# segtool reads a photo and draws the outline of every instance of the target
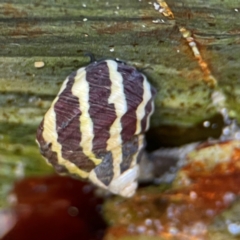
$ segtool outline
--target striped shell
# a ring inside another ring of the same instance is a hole
[[[114,193],[125,197],[129,197],[133,195],[137,187],[137,179],[139,171],[138,161],[141,152],[144,146],[144,132],[149,128],[149,120],[154,108],[153,97],[156,91],[151,86],[144,75],[136,70],[135,68],[124,63],[113,60],[101,60],[79,69],[67,77],[60,90],[43,119],[37,131],[37,142],[40,148],[41,154],[53,165],[57,172],[61,173],[65,173],[83,178],[87,178],[95,184]]]

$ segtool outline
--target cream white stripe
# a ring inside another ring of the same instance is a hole
[[[89,111],[90,106],[89,103],[89,84],[87,80],[86,79],[86,72],[84,68],[82,68],[77,71],[77,74],[75,78],[75,82],[72,88],[72,94],[78,98],[79,100],[79,104],[81,113],[79,121],[80,121],[80,127],[79,131],[81,132],[81,140],[80,145],[82,148],[83,153],[91,159],[95,164],[96,165],[100,164],[102,160],[97,158],[96,157],[92,150],[93,146],[94,130],[93,122],[90,116]]]
[[[146,123],[146,127],[145,131],[147,131],[149,129],[150,123],[150,118],[154,111],[154,101],[152,100],[151,104],[151,108],[152,110],[151,111],[148,115],[146,120],[147,122]]]
[[[107,65],[109,69],[109,76],[111,83],[111,93],[109,97],[108,102],[110,104],[114,104],[115,109],[117,117],[116,119],[113,123],[110,128],[110,136],[107,142],[107,150],[112,152],[112,156],[114,161],[113,166],[114,178],[118,177],[120,174],[120,165],[122,161],[122,142],[121,133],[122,129],[121,120],[122,116],[126,113],[127,109],[127,104],[124,92],[123,81],[122,75],[117,71],[118,65],[115,61],[110,60],[106,60]]]
[[[130,169],[131,168],[133,168],[137,163],[137,158],[139,154],[139,151],[142,150],[143,146],[144,148],[144,135],[142,134],[140,134],[136,137],[138,137],[138,151],[134,154],[133,159],[131,163]]]
[[[152,96],[151,91],[151,87],[146,78],[142,73],[143,79],[143,99],[141,103],[139,105],[136,111],[137,121],[136,125],[137,124],[135,133],[134,134],[136,135],[144,131],[145,131],[145,129],[141,129],[141,120],[144,118],[145,114],[145,107],[148,102],[151,98]],[[147,124],[149,124],[148,121]]]
[[[44,119],[43,132],[43,137],[46,142],[52,144],[51,149],[52,151],[57,153],[58,161],[59,164],[65,166],[70,173],[72,174],[76,174],[84,178],[88,178],[88,172],[81,170],[74,164],[67,160],[62,157],[62,146],[61,144],[57,142],[58,135],[56,129],[56,114],[54,110],[54,106],[55,104],[58,100],[61,93],[66,87],[66,86],[69,79],[68,77],[64,82],[58,94],[58,95],[54,100],[50,108],[45,115]]]

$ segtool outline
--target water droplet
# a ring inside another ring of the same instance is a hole
[[[38,101],[38,100],[42,100],[34,96],[33,96],[29,98],[28,101],[30,103],[34,103]]]
[[[234,134],[236,135],[234,135],[237,140],[240,140],[240,132],[239,131]]]
[[[190,195],[189,193],[191,199],[194,200],[197,198],[197,193],[193,191],[190,191]]]
[[[114,46],[110,46],[109,49],[110,52],[114,52],[115,48],[114,50]]]
[[[240,235],[240,224],[238,223],[232,223],[228,224],[228,230],[231,234],[235,236]]]
[[[197,44],[193,41],[189,43],[190,48],[191,47],[195,47],[196,45]]]
[[[215,211],[211,209],[207,209],[206,211],[206,215],[212,217],[214,216],[215,212]]]
[[[160,9],[160,5],[154,2],[154,5],[153,3],[155,10],[159,11],[158,10]]]
[[[152,20],[153,23],[160,23],[162,21],[159,19],[155,19],[157,20]]]
[[[236,198],[236,195],[234,193],[230,192],[226,192],[223,197],[223,200],[226,205],[228,205],[233,202]]]
[[[77,216],[79,212],[78,208],[73,206],[71,206],[70,208],[69,206],[68,213],[69,215],[73,217]]]
[[[180,231],[175,227],[170,227],[169,229],[169,233],[173,235],[175,235]]]
[[[208,127],[210,126],[210,122],[208,121],[204,121],[203,124],[203,126],[207,128]]]
[[[147,226],[151,226],[152,224],[152,220],[148,218],[145,220],[145,225]]]
[[[227,136],[231,134],[231,129],[229,127],[225,127],[222,131],[222,134],[225,136]]]
[[[137,227],[137,232],[140,233],[144,233],[146,231],[146,227],[145,226],[141,226],[141,225]]]

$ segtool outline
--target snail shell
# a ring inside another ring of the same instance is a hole
[[[57,172],[64,174],[64,173],[83,178],[88,179],[96,185],[108,190],[113,193],[121,195],[125,197],[130,197],[134,194],[137,187],[137,179],[139,172],[138,162],[144,145],[144,132],[149,128],[149,119],[154,109],[153,97],[155,94],[155,89],[151,87],[145,76],[133,67],[121,62],[113,60],[101,60],[79,69],[68,76],[64,82],[58,94],[52,103],[50,108],[46,113],[37,131],[36,140],[40,148],[41,154],[53,165]]]

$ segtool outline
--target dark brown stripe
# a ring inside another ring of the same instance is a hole
[[[133,136],[131,140],[126,142],[122,145],[122,153],[123,157],[122,161],[120,165],[120,169],[121,173],[122,173],[127,170],[128,170],[131,164],[133,159],[133,155],[138,151],[138,134],[137,136]]]
[[[79,126],[80,122],[79,118],[81,113],[79,106],[79,99],[72,94],[71,90],[74,83],[74,78],[76,75],[76,71],[70,75],[65,88],[59,96],[58,100],[54,106],[54,110],[56,114],[56,130],[58,134],[58,138],[57,140],[62,146],[62,157],[68,160],[73,163],[82,170],[89,172],[95,167],[94,163],[86,156],[84,155],[80,146],[81,136],[80,130]]]
[[[43,128],[44,119],[43,119],[38,127],[36,135],[36,139],[38,142],[40,146],[46,143],[44,139],[43,138],[43,134],[42,136],[43,132],[44,129]]]
[[[58,173],[68,173],[68,170],[63,166],[59,164],[58,163],[57,153],[52,151],[51,148],[51,143],[47,143],[44,139],[42,134],[43,132],[43,125],[44,121],[43,119],[37,130],[37,134],[36,138],[39,143],[40,147],[40,152],[47,160],[50,164],[52,164],[55,169]]]
[[[127,104],[127,111],[124,115],[121,120],[122,127],[122,131],[121,133],[123,142],[129,141],[134,134],[136,130],[137,121],[136,117],[136,112],[138,105],[142,102],[143,98],[143,75],[134,68],[134,67],[119,63],[118,66],[118,72],[122,75],[123,79],[124,88],[124,92]]]
[[[157,90],[153,87],[151,85],[151,93],[153,97],[153,100],[156,95],[157,93]]]
[[[109,70],[106,61],[102,61],[89,65],[86,69],[86,79],[89,84],[89,107],[90,105],[89,112],[90,116],[93,122],[94,131],[93,146],[93,151],[98,158],[101,154],[106,153],[107,143],[108,138],[109,140],[110,135],[109,131],[111,126],[117,117],[115,111],[114,105],[108,103],[108,99],[111,93],[111,82],[109,78]]]
[[[113,164],[112,153],[110,152],[108,152],[102,155],[103,160],[94,170],[96,174],[98,179],[107,186],[109,185],[114,175],[113,168]],[[100,155],[99,157],[101,157]]]

